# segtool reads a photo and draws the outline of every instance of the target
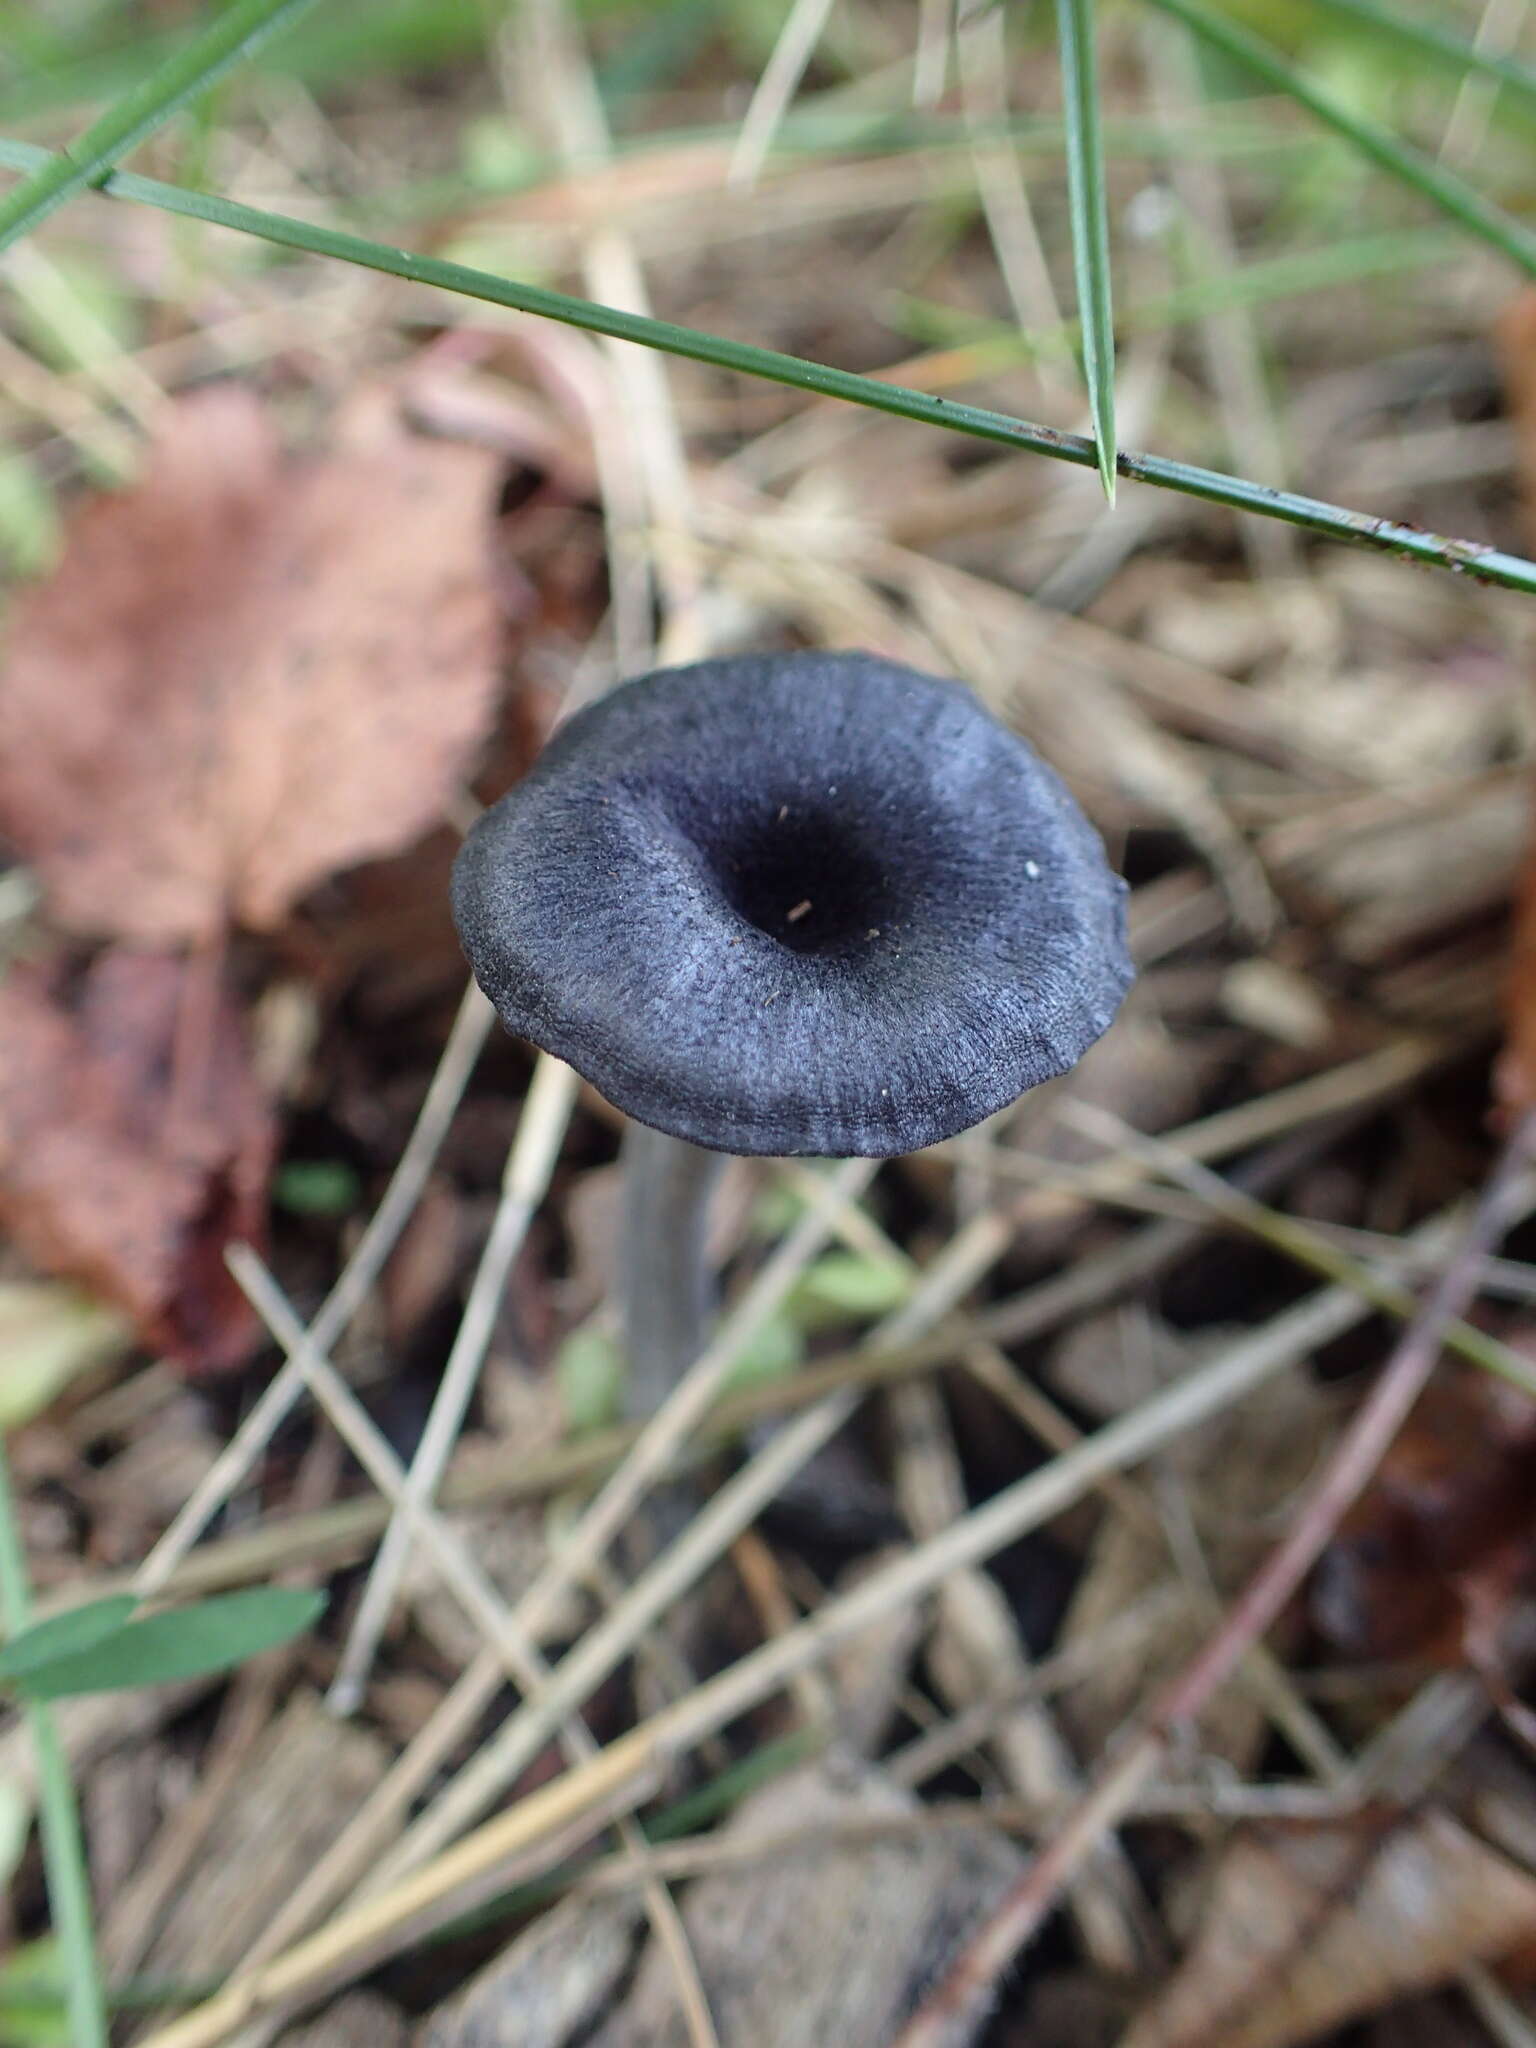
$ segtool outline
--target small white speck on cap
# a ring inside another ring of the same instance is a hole
[[[1032,880],[1038,879],[1041,873],[1041,869],[1038,863],[1032,860],[1027,860],[1024,864],[1024,870],[1027,877]]]

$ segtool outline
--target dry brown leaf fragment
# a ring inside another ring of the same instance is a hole
[[[1428,1390],[1319,1562],[1310,1590],[1311,1617],[1332,1644],[1347,1657],[1382,1661],[1415,1660],[1452,1667],[1495,1657],[1500,1624],[1536,1578],[1536,1534],[1529,1505],[1536,1476],[1536,1402],[1503,1381],[1469,1370],[1443,1374]],[[1536,1350],[1536,1333],[1516,1325],[1504,1338],[1526,1357]]]
[[[256,1336],[253,1318],[223,1264],[223,1246],[233,1238],[261,1239],[275,1142],[274,1121],[249,1072],[239,1018],[208,958],[123,950],[107,954],[85,973],[73,1004],[66,1004],[51,977],[31,965],[12,968],[0,983],[0,1221],[37,1266],[79,1282],[130,1315],[143,1341],[195,1369],[214,1370],[242,1360]]]
[[[245,386],[216,384],[170,405],[137,485],[87,502],[74,517],[57,571],[16,603],[0,683],[0,830],[39,871],[55,918],[73,930],[159,946],[208,939],[230,920],[265,929],[332,872],[403,847],[431,825],[491,723],[497,689],[497,609],[484,561],[498,460],[487,452],[409,434],[385,392],[366,391],[341,420],[323,457],[286,459],[266,404]]]
[[[1020,1852],[980,1813],[974,1826],[922,1827],[916,1802],[878,1770],[842,1753],[787,1774],[745,1798],[713,1840],[725,1865],[699,1875],[681,1904],[688,1940],[722,2048],[777,2048],[777,2044],[836,2044],[836,2048],[886,2048],[931,1977],[1022,1869]],[[685,2048],[691,2036],[678,2009],[673,1965],[658,1943],[636,1955],[642,1929],[633,1896],[576,1898],[535,1922],[423,2026],[420,2048],[473,2048],[514,2040],[520,2048]],[[975,2037],[968,2026],[955,2034],[955,2048]]]
[[[1244,1834],[1225,1851],[1196,1941],[1172,1979],[1127,2033],[1121,2048],[1292,2048],[1397,1999],[1444,1984],[1469,1961],[1497,1959],[1536,1931],[1536,1878],[1483,1844],[1446,1814],[1430,1812],[1385,1829],[1372,1822]]]
[[[223,1781],[211,1825],[201,1838],[145,1954],[145,1971],[159,1977],[191,1976],[201,1966],[217,1976],[232,1972],[339,1831],[378,1785],[387,1767],[388,1753],[377,1735],[359,1725],[338,1723],[313,1691],[301,1686],[290,1693],[244,1758],[244,1767]]]

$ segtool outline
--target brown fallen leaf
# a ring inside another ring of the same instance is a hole
[[[1122,2039],[1126,2048],[1292,2048],[1394,2000],[1444,1984],[1468,1961],[1497,1959],[1536,1931],[1536,1878],[1488,1847],[1446,1814],[1431,1812],[1385,1828],[1370,1822],[1242,1835],[1226,1850],[1198,1934],[1175,1975]]]
[[[239,1017],[209,958],[117,949],[86,971],[73,1004],[66,1004],[52,977],[34,966],[14,966],[0,983],[0,1220],[26,1255],[43,1269],[78,1281],[130,1315],[143,1341],[194,1369],[213,1370],[241,1361],[257,1334],[250,1312],[222,1263],[223,1246],[235,1236],[260,1241],[275,1143],[275,1123],[250,1074]]]
[[[339,1724],[314,1692],[302,1685],[289,1692],[235,1772],[216,1790],[212,1823],[190,1846],[182,1881],[168,1898],[144,1958],[145,1971],[161,1977],[191,1975],[206,1957],[211,1973],[231,1972],[384,1775],[389,1755],[377,1735],[358,1724]],[[215,1790],[205,1778],[203,1797]]]
[[[356,1992],[341,1997],[320,2016],[297,2029],[286,2029],[282,2037],[284,2048],[406,2048],[410,2033],[409,2023],[398,2008],[369,1992]]]
[[[1536,1475],[1536,1401],[1494,1377],[1467,1369],[1443,1375],[1431,1385],[1320,1561],[1309,1594],[1313,1619],[1334,1646],[1353,1659],[1418,1661],[1499,1670],[1498,1632],[1518,1593],[1536,1578],[1536,1534],[1530,1506]],[[1536,1348],[1530,1331],[1515,1329],[1505,1338],[1527,1356]]]
[[[787,1774],[744,1799],[714,1839],[735,1857],[690,1885],[681,1908],[688,1942],[722,2048],[798,2048],[798,2044],[884,2048],[967,1930],[983,1917],[1023,1867],[1017,1849],[980,1814],[973,1827],[919,1828],[915,1801],[875,1767],[841,1754]],[[630,1895],[572,1899],[534,1924],[423,2025],[419,2048],[480,2048],[513,2041],[521,2048],[685,2048],[692,2035],[678,2009],[676,1969],[659,1942],[642,1949],[642,1912]],[[954,2048],[975,2038],[970,2027],[954,2035]]]
[[[87,502],[74,518],[57,571],[15,605],[0,686],[0,830],[39,871],[55,918],[73,930],[158,946],[210,939],[228,921],[271,928],[298,898],[336,870],[401,848],[430,826],[490,725],[497,695],[497,608],[484,560],[499,460],[486,451],[409,434],[386,391],[367,390],[338,423],[327,454],[300,462],[285,458],[266,404],[248,388],[218,383],[172,404],[137,485]]]

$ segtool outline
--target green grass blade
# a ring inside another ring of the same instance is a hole
[[[1462,73],[1476,73],[1497,85],[1508,87],[1530,110],[1536,110],[1536,71],[1516,58],[1482,50],[1431,19],[1420,19],[1383,4],[1381,0],[1313,0],[1313,4],[1330,12],[1371,35],[1385,35],[1405,45],[1440,69],[1447,60]]]
[[[1208,9],[1201,0],[1147,0],[1149,4],[1183,22],[1194,33],[1266,82],[1269,87],[1295,100],[1379,166],[1508,257],[1527,275],[1536,277],[1536,233],[1488,201],[1461,177],[1401,142],[1387,130],[1347,106],[1326,87],[1295,69],[1274,47],[1239,24]]]
[[[41,1828],[49,1905],[64,1968],[72,2048],[108,2048],[109,2024],[95,1946],[91,1892],[76,1798],[67,1755],[50,1709],[40,1704],[25,1708],[36,1761]],[[31,1617],[31,1592],[14,1500],[4,1439],[0,1436],[0,1622],[13,1639],[28,1628]]]
[[[1115,354],[1107,213],[1092,0],[1056,0],[1066,131],[1071,229],[1085,372],[1097,444],[1099,472],[1108,503],[1114,504],[1116,475]]]
[[[0,205],[0,250],[31,230],[78,191],[97,180],[184,104],[257,46],[313,4],[313,0],[235,0],[201,34],[110,107],[67,149],[51,156]]]
[[[148,1617],[78,1651],[33,1664],[13,1678],[14,1689],[25,1701],[46,1701],[176,1682],[225,1670],[288,1641],[311,1626],[327,1604],[322,1594],[290,1588],[254,1587]]]
[[[748,344],[618,310],[446,261],[416,255],[346,233],[125,173],[112,173],[99,184],[104,193],[255,236],[276,245],[347,262],[415,283],[622,339],[717,367],[1092,469],[1099,465],[1094,441],[1011,416]],[[1482,543],[1436,535],[1417,527],[1357,512],[1237,477],[1147,454],[1121,450],[1116,462],[1119,475],[1243,511],[1287,521],[1324,538],[1359,545],[1451,571],[1480,582],[1536,594],[1536,564]],[[31,170],[45,153],[30,145],[0,139],[0,165]]]
[[[97,1647],[122,1631],[132,1619],[139,1603],[133,1595],[112,1595],[32,1625],[11,1636],[0,1650],[0,1686],[23,1679],[28,1673],[60,1657],[76,1655]]]

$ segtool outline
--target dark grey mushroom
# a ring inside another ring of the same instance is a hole
[[[621,1287],[632,1415],[654,1409],[702,1344],[711,1296],[703,1251],[705,1212],[720,1152],[882,1157],[924,1147],[962,1131],[1073,1064],[1109,1025],[1130,980],[1122,884],[1061,780],[963,688],[865,654],[795,653],[719,660],[641,677],[569,720],[526,778],[476,824],[454,870],[454,916],[477,978],[509,1029],[564,1059],[631,1117]]]
[[[708,661],[634,680],[569,720],[526,778],[476,824],[456,864],[453,913],[476,976],[509,1029],[563,1058],[633,1119],[704,1148],[744,1154],[898,1155],[955,1135],[1072,1065],[1110,1024],[1131,977],[1124,932],[1124,886],[1107,865],[1099,839],[1058,777],[962,687],[863,653],[793,653]]]

